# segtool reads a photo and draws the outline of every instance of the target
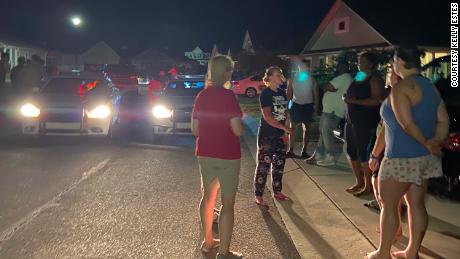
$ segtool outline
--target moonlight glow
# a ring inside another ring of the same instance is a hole
[[[72,16],[71,21],[74,26],[80,26],[82,22],[80,17],[73,17]]]

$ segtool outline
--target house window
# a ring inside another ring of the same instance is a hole
[[[341,17],[336,19],[335,18],[334,25],[334,33],[339,34],[337,33],[342,33],[349,32],[349,25],[350,21],[349,17]]]

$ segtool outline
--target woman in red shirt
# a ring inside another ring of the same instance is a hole
[[[228,56],[214,56],[208,63],[207,86],[196,98],[192,114],[192,132],[197,137],[196,144],[196,155],[198,160],[202,184],[202,196],[200,206],[200,214],[204,239],[201,249],[206,253],[211,249],[220,245],[217,258],[242,258],[241,254],[229,251],[230,242],[232,236],[234,220],[234,206],[238,183],[240,167],[241,150],[239,137],[243,134],[244,129],[241,121],[242,113],[235,95],[232,91],[224,87],[230,80],[233,68],[233,62]],[[219,234],[220,240],[213,239],[212,230],[214,208],[216,196],[220,186],[222,203],[219,220]]]

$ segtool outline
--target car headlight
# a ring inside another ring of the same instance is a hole
[[[105,105],[100,105],[88,112],[88,118],[96,118],[100,119],[107,118],[111,113],[111,111],[109,107]]]
[[[27,103],[21,107],[21,113],[24,117],[28,117],[33,118],[38,117],[40,114],[40,110],[35,106],[33,104]]]
[[[169,118],[171,117],[173,112],[169,109],[166,107],[162,105],[156,105],[152,110],[153,116],[157,118],[163,119],[164,118]]]

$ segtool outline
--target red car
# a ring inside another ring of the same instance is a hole
[[[244,95],[250,98],[253,98],[260,94],[262,90],[263,90],[265,86],[262,80],[262,76],[260,75],[255,75],[236,81],[232,81],[232,88],[235,93],[239,95]]]

